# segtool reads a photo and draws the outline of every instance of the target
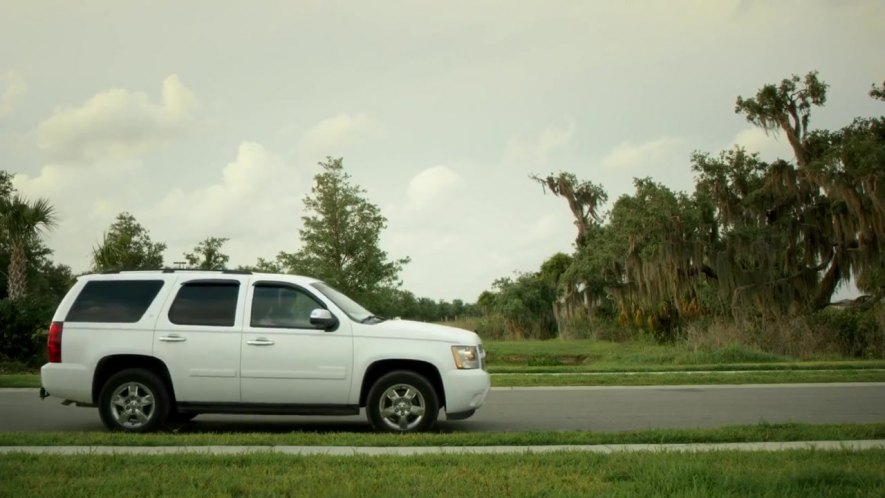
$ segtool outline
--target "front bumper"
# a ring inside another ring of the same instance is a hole
[[[443,379],[446,399],[446,413],[454,415],[474,411],[483,405],[491,387],[489,374],[480,368],[473,370],[453,370],[448,372]]]

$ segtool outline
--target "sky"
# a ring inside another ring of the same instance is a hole
[[[118,213],[128,210],[149,230],[152,240],[166,242],[165,262],[170,266],[207,236],[229,237],[225,248],[234,267],[298,249],[304,198],[324,157],[343,157],[345,169],[389,220],[380,243],[392,258],[411,257],[401,276],[404,287],[419,296],[471,302],[497,278],[534,270],[556,251],[571,252],[576,231],[566,204],[529,180],[529,175],[566,171],[603,185],[612,201],[632,191],[632,178],[648,176],[676,190],[692,190],[691,152],[716,152],[740,144],[768,159],[791,157],[785,138],[765,135],[733,112],[736,96],[752,96],[760,86],[815,69],[830,86],[827,105],[813,113],[811,127],[839,128],[857,116],[882,115],[882,107],[866,95],[873,83],[885,81],[885,2],[880,0],[538,1],[495,0],[396,1],[86,1],[0,0],[0,168],[15,174],[14,185],[24,196],[48,198],[58,210],[59,226],[44,237],[55,258],[79,273],[90,269],[91,252]]]

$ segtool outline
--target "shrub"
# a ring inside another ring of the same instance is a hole
[[[40,362],[45,346],[46,333],[48,329],[52,311],[45,304],[38,301],[28,299],[15,301],[7,300],[0,301],[0,358],[7,358],[20,362],[33,365]]]
[[[881,304],[876,307],[864,311],[853,309],[846,309],[832,308],[823,310],[808,317],[809,326],[819,334],[828,336],[844,355],[860,358],[880,358],[885,357],[885,307]]]

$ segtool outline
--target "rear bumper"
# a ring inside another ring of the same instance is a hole
[[[490,378],[488,373],[483,370],[477,369],[475,370],[454,370],[447,373],[443,379],[445,390],[447,419],[449,413],[456,417],[463,413],[468,417],[477,409],[482,406],[490,390]]]
[[[92,404],[92,378],[90,372],[84,366],[61,363],[47,363],[41,369],[41,396],[47,395],[73,401],[82,404]]]

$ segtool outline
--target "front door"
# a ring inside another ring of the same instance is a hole
[[[335,331],[327,331],[311,325],[309,319],[311,310],[328,307],[308,289],[293,284],[257,280],[248,291],[248,303],[241,344],[241,393],[243,402],[306,405],[343,405],[347,403],[351,384],[353,347],[351,330],[348,322],[344,319]]]

